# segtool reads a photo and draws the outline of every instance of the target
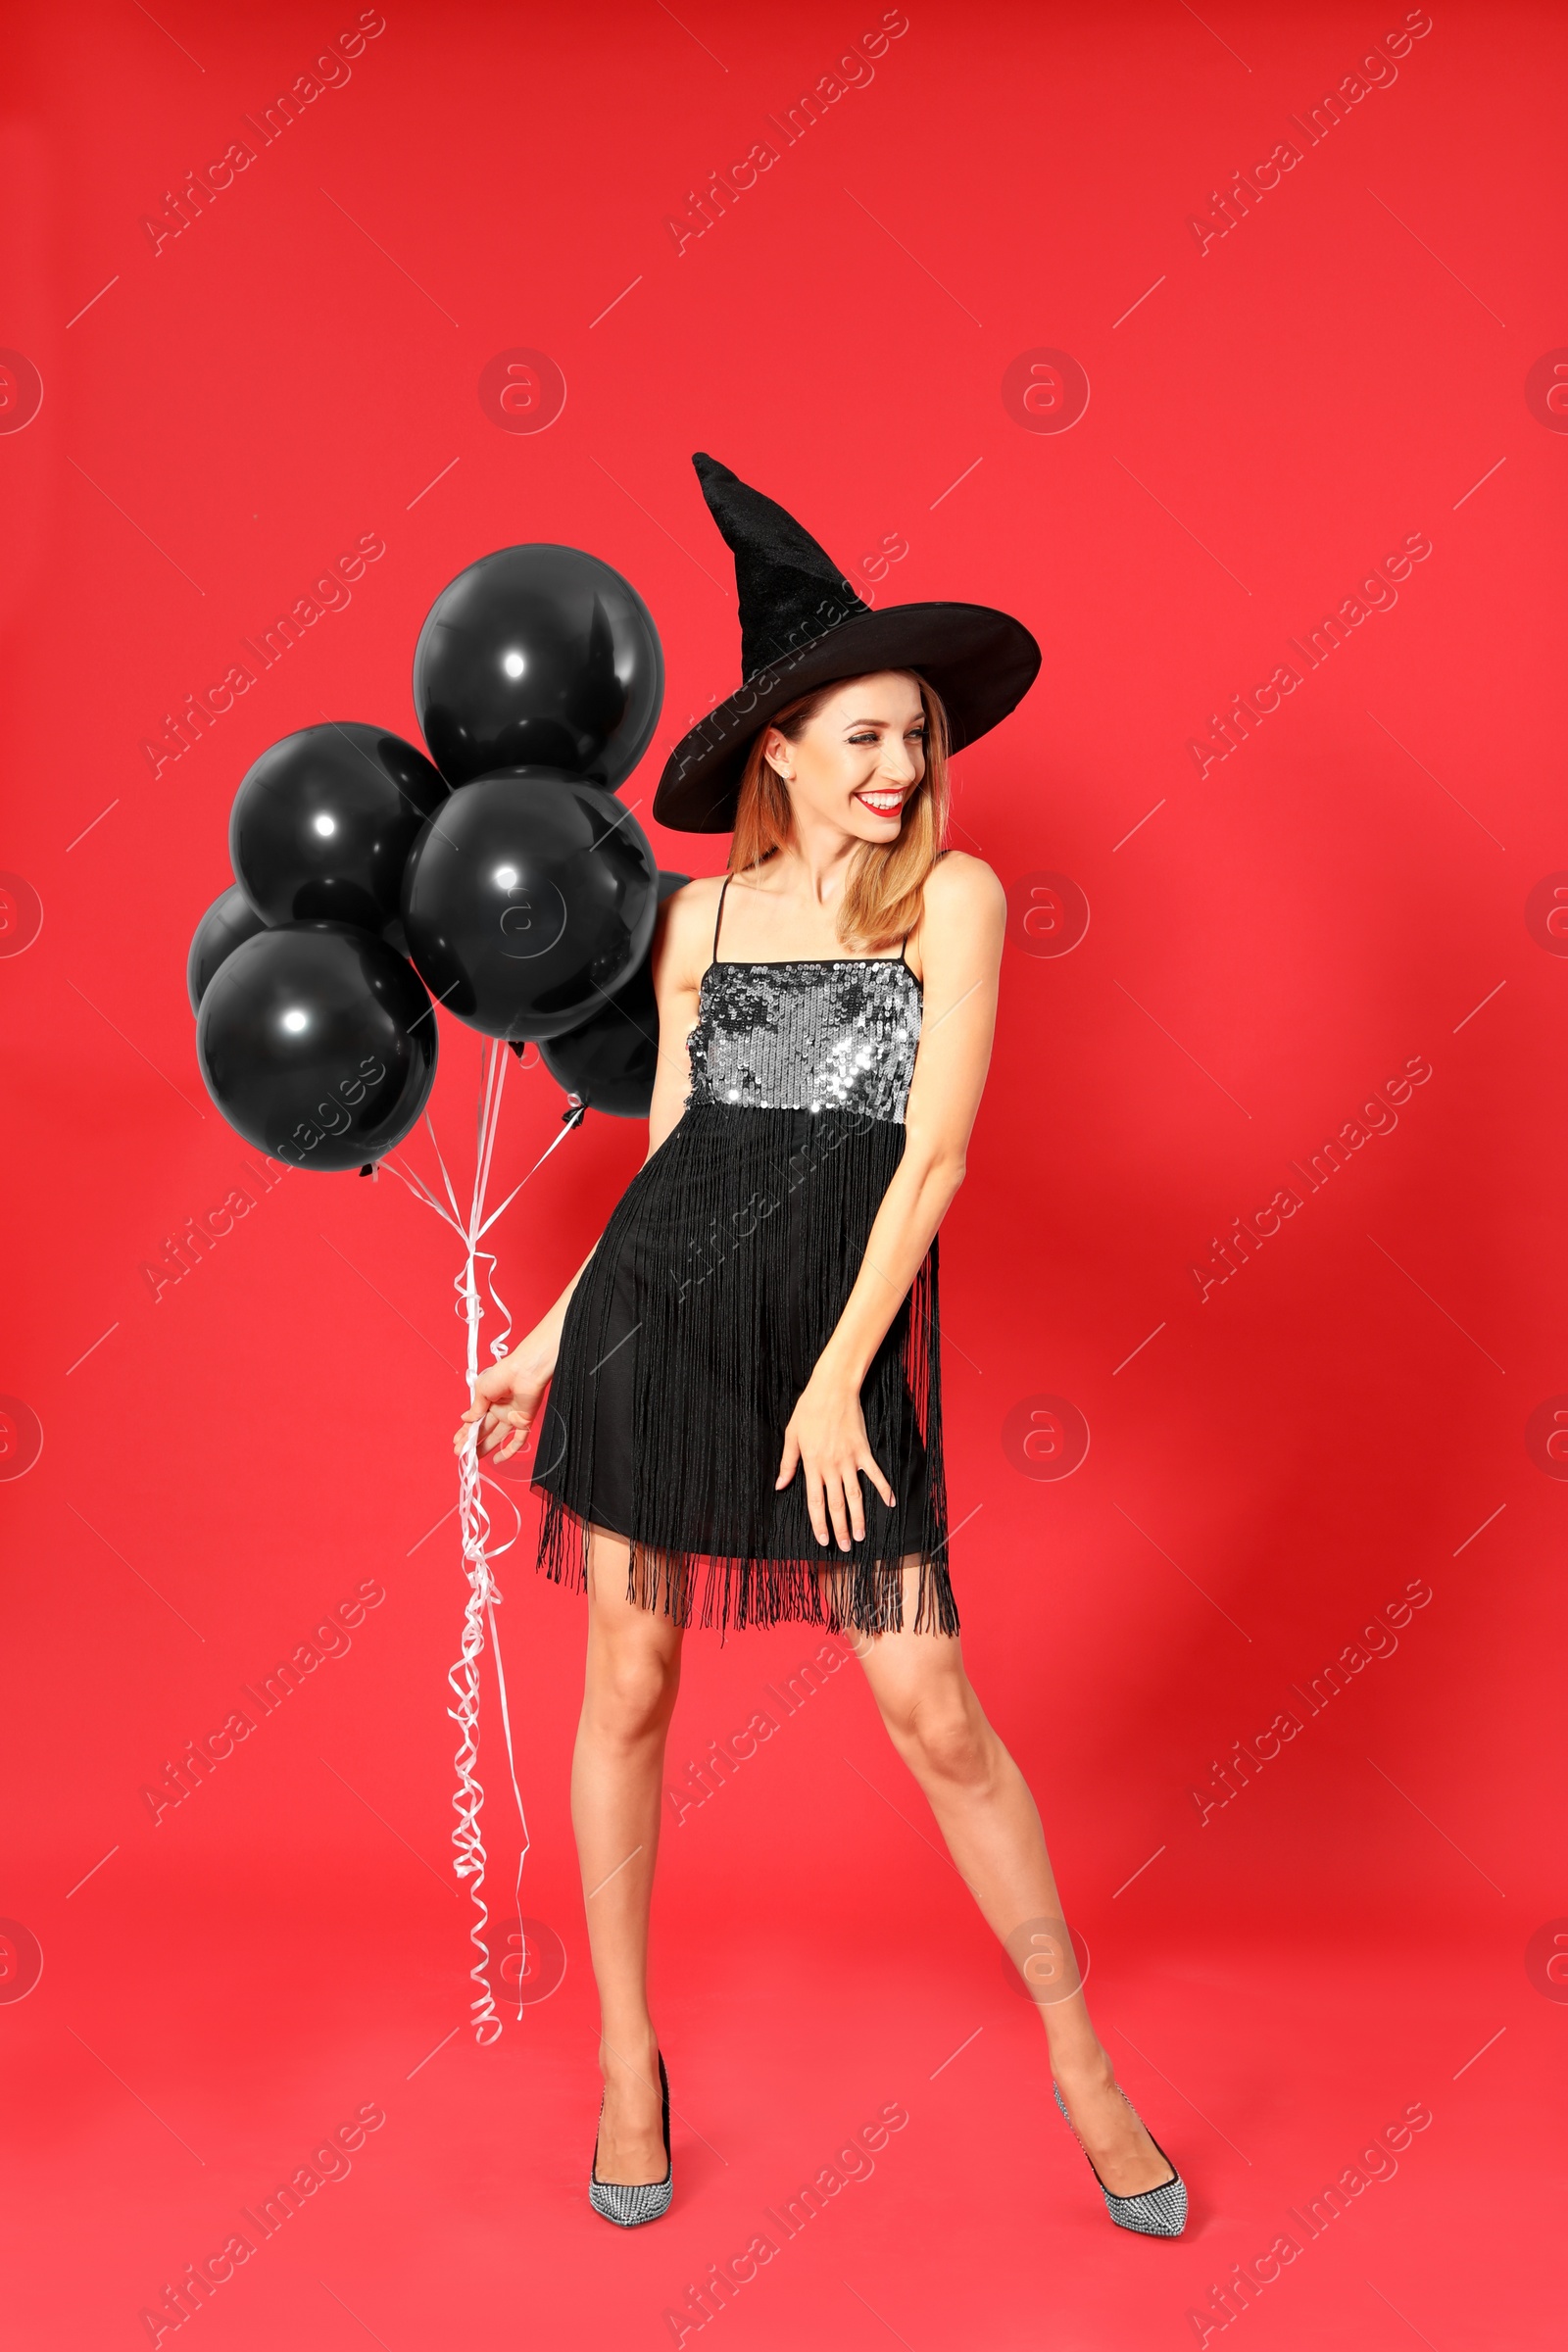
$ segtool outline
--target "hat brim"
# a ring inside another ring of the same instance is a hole
[[[662,770],[652,809],[655,820],[673,830],[727,833],[734,827],[739,788],[749,749],[760,727],[801,695],[833,681],[889,669],[917,669],[939,695],[949,717],[951,750],[975,742],[1012,710],[1033,682],[1041,666],[1041,649],[1027,627],[1006,613],[984,606],[931,601],[858,614],[780,658],[713,709],[673,748]]]

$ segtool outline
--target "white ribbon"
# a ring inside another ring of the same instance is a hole
[[[459,1518],[467,1589],[459,1656],[446,1678],[457,1704],[447,1709],[459,1730],[454,1806],[459,1819],[453,1835],[456,1876],[470,1881],[476,1918],[469,1929],[477,1958],[468,1972],[477,1991],[469,2005],[476,2038],[483,2046],[494,2042],[503,2029],[489,1982],[488,1915],[483,1893],[486,1854],[478,1817],[485,1797],[475,1770],[479,1748],[480,1662],[487,1624],[494,1657],[507,1761],[522,1833],[515,1890],[520,1933],[524,1933],[518,2019],[521,2017],[521,1989],[527,1971],[525,1933],[520,1930],[521,1871],[531,1842],[515,1768],[507,1691],[495,1609],[503,1600],[491,1564],[516,1542],[522,1518],[512,1495],[479,1468],[478,1441],[483,1422],[472,1423],[459,1458]],[[477,1269],[485,1263],[484,1286],[502,1325],[488,1349],[496,1362],[507,1353],[512,1318],[494,1286],[496,1253],[478,1246],[515,1195],[583,1118],[583,1108],[575,1096],[564,1125],[524,1177],[496,1209],[485,1215],[485,1200],[499,1124],[510,1049],[501,1041],[491,1041],[477,1108],[476,1170],[466,1223],[427,1112],[425,1120],[449,1205],[446,1208],[416,1173],[388,1156],[382,1162],[450,1226],[466,1249],[463,1270],[454,1278],[456,1312],[466,1320],[466,1381],[470,1397],[478,1376],[479,1329],[484,1313]],[[515,1521],[513,1536],[495,1544],[483,1489],[487,1484],[505,1500]]]

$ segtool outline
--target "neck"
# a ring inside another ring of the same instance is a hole
[[[843,898],[853,855],[859,844],[858,838],[830,821],[809,815],[797,808],[794,812],[795,842],[779,852],[780,861],[789,860],[792,880],[811,903],[825,910],[837,906]]]

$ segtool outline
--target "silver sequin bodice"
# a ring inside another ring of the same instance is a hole
[[[811,1111],[849,1109],[903,1124],[921,1028],[922,986],[902,956],[761,963],[710,962],[701,980],[698,1023],[687,1038],[693,1079],[688,1102]]]

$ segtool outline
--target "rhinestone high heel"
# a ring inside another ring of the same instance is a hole
[[[1151,2140],[1163,2160],[1171,2166],[1171,2180],[1130,2196],[1118,2196],[1106,2188],[1085,2147],[1084,2150],[1112,2219],[1117,2226],[1138,2233],[1174,2237],[1182,2233],[1188,2217],[1188,2191],[1176,2166],[1150,2132]],[[1057,2085],[1053,2082],[1056,2103],[1079,2144],[1084,2147]]]
[[[648,2183],[618,2183],[602,2181],[597,2173],[598,2133],[591,2168],[589,2198],[594,2210],[605,2219],[623,2228],[636,2227],[662,2217],[668,2209],[672,2196],[672,2161],[670,2153],[669,2091],[662,2051],[659,2055],[663,2141],[666,2157],[666,2173],[662,2181]]]

